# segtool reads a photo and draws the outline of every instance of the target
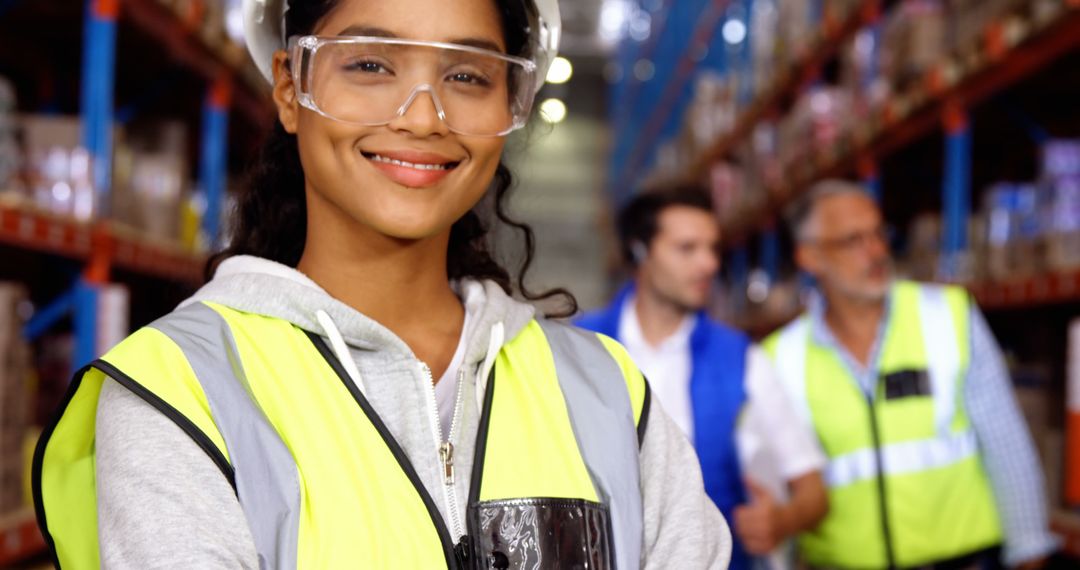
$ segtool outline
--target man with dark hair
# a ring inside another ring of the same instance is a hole
[[[797,265],[816,279],[817,288],[805,314],[764,342],[799,417],[813,428],[829,459],[825,472],[831,510],[819,527],[801,538],[801,551],[811,566],[827,568],[997,568],[999,563],[1022,569],[1040,568],[1057,543],[1049,532],[1043,477],[1026,426],[1015,402],[1001,354],[979,310],[962,288],[895,280],[881,212],[862,187],[839,179],[818,183],[789,210]]]
[[[635,276],[606,309],[584,316],[577,324],[620,340],[648,378],[655,399],[692,440],[701,462],[706,490],[732,526],[737,538],[730,567],[736,570],[750,569],[753,556],[769,555],[782,569],[791,562],[778,550],[788,538],[816,526],[827,511],[826,496],[820,472],[825,460],[810,431],[796,417],[775,377],[766,355],[741,333],[711,320],[704,312],[719,266],[720,229],[707,194],[699,188],[684,187],[637,196],[619,213],[618,226],[623,252]],[[763,470],[769,480],[752,479]]]

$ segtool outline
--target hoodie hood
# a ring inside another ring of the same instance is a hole
[[[345,343],[352,349],[413,355],[407,344],[386,327],[333,297],[303,273],[295,269],[273,261],[253,256],[235,256],[222,261],[212,280],[179,306],[201,302],[212,302],[237,310],[285,320],[304,330],[325,336],[329,333],[320,321],[318,312],[325,312],[339,331]],[[513,339],[534,317],[534,307],[509,297],[495,282],[465,279],[452,283],[467,312],[467,329],[462,332],[466,342],[465,365],[472,367],[483,361],[490,350],[491,333],[500,323],[504,333],[498,343]]]

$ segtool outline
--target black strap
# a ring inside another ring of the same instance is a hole
[[[648,422],[651,406],[651,389],[647,379],[643,375],[645,390],[641,413],[637,426],[637,433],[639,445],[639,449],[643,444]]]

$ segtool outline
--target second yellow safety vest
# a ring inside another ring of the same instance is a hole
[[[829,461],[825,474],[829,498],[829,514],[819,527],[799,540],[803,552],[810,564],[825,567],[854,568],[910,567],[952,559],[999,544],[1002,536],[994,499],[980,457],[977,440],[964,406],[964,385],[970,358],[969,327],[971,304],[964,289],[900,281],[893,286],[890,297],[889,323],[882,342],[876,392],[869,398],[834,350],[817,342],[805,315],[767,339],[765,346],[795,407],[814,428]]]

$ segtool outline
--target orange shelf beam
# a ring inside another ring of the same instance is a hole
[[[192,284],[201,282],[206,256],[187,251],[179,245],[145,235],[135,230],[106,222],[94,225],[69,218],[42,212],[25,205],[0,202],[0,243],[32,251],[37,251],[80,260],[98,259],[103,256],[115,267],[139,274]]]
[[[1080,302],[1080,267],[1071,271],[1053,272],[1007,281],[990,281],[962,284],[969,290],[981,309],[988,311],[1022,309],[1045,305],[1075,303]],[[783,326],[801,314],[802,308],[793,312],[760,314],[745,318],[737,319],[731,324],[756,338],[761,338]]]
[[[32,509],[26,509],[0,518],[0,567],[4,567],[33,557],[42,554],[46,551],[46,545],[39,529]]]
[[[1003,282],[970,284],[968,288],[983,309],[1000,309],[1023,308],[1047,304],[1075,302],[1080,301],[1080,268],[1070,272],[1052,273]]]

